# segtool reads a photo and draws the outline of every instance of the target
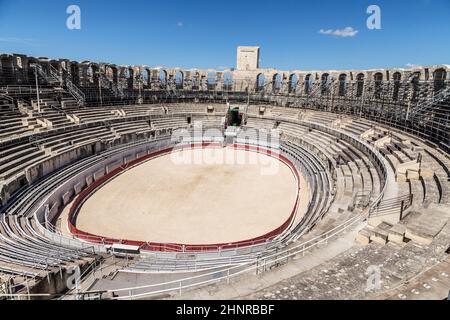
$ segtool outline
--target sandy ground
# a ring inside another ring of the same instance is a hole
[[[252,152],[238,151],[229,148],[210,150],[184,150],[149,161],[122,174],[104,186],[88,199],[81,209],[77,222],[78,229],[94,234],[120,239],[167,243],[205,244],[234,242],[254,238],[274,230],[287,220],[294,206],[297,194],[296,180],[290,168],[277,159]]]

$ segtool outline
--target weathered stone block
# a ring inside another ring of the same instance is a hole
[[[388,239],[388,232],[379,228],[375,228],[372,235],[371,234],[370,240],[374,242],[379,244],[384,245],[387,243]]]
[[[356,238],[356,242],[357,242],[363,245],[367,245],[370,243],[370,239],[372,235],[372,234],[371,230],[367,229],[363,229],[357,234]]]
[[[404,225],[398,224],[397,224],[390,229],[388,233],[388,241],[391,242],[398,244],[402,244],[404,242],[404,238],[406,230],[406,228]]]

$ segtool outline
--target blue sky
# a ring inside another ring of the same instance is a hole
[[[145,64],[151,66],[214,68],[235,66],[237,45],[256,45],[261,47],[261,66],[289,70],[361,69],[383,67],[404,67],[408,64],[427,65],[450,63],[450,0],[324,0],[302,1],[296,0],[260,1],[170,0],[18,0],[0,0],[0,52],[19,53],[36,56],[110,62],[120,64]],[[66,9],[71,3],[81,7],[82,30],[67,30],[66,25]],[[366,27],[367,7],[372,4],[380,5],[382,16],[382,30],[370,30]],[[320,30],[341,30],[349,26],[358,32],[352,38],[319,33]]]

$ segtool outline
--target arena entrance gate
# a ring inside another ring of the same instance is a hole
[[[231,126],[240,127],[242,123],[243,115],[240,111],[239,107],[230,108],[232,107],[230,107],[227,114],[227,126]]]

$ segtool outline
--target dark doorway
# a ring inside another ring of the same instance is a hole
[[[227,124],[229,125],[227,126],[241,126],[243,115],[239,112],[239,108],[237,107],[233,108],[232,107],[229,111]]]

